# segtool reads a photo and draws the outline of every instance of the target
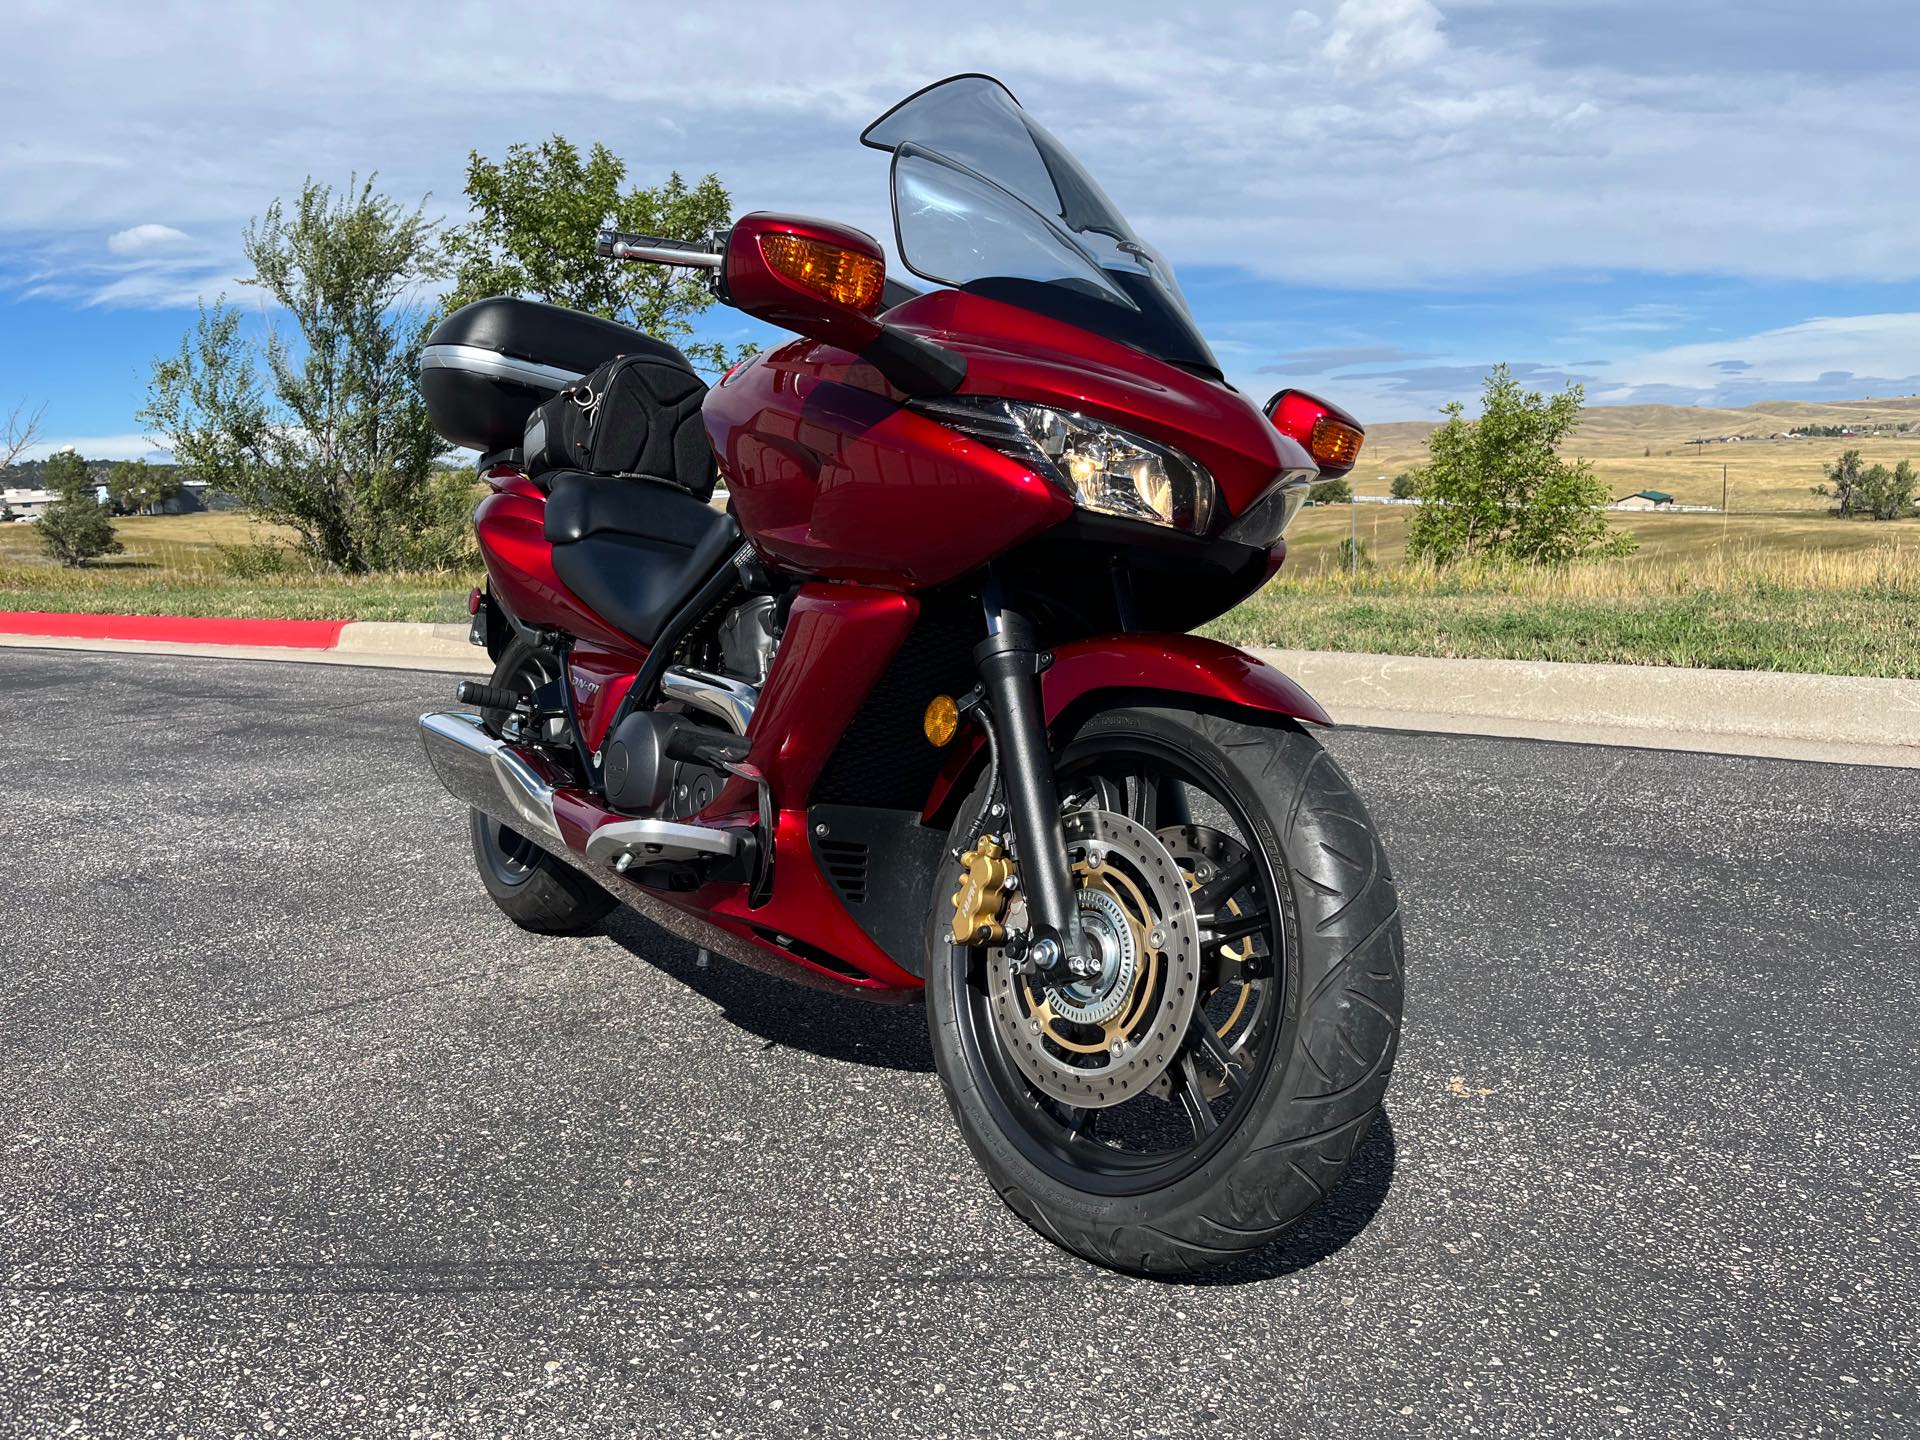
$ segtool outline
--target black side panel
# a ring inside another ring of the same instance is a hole
[[[976,597],[957,594],[925,596],[919,619],[835,747],[809,797],[816,803],[890,807],[920,811],[947,754],[926,741],[922,724],[927,703],[937,695],[961,696],[976,683],[972,649],[985,635],[984,619]]]
[[[897,964],[918,978],[925,975],[925,944],[928,908],[951,898],[932,894],[932,885],[945,853],[945,830],[920,825],[918,803],[911,809],[816,804],[809,809],[809,831],[815,856],[863,930]]]

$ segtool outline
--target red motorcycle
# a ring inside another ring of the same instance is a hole
[[[471,811],[481,881],[510,918],[540,933],[585,932],[623,902],[706,950],[852,995],[927,1002],[937,1069],[966,1140],[1003,1199],[1035,1229],[1095,1262],[1139,1273],[1196,1273],[1261,1247],[1333,1190],[1380,1107],[1398,1042],[1403,949],[1392,875],[1367,809],[1309,730],[1329,717],[1289,678],[1239,650],[1185,633],[1259,589],[1284,560],[1284,533],[1313,479],[1350,470],[1363,438],[1351,416],[1298,390],[1260,409],[1226,383],[1163,258],[1138,238],[1097,184],[997,80],[968,74],[922,89],[865,130],[863,143],[889,153],[897,251],[925,292],[888,279],[880,245],[857,229],[788,215],[749,214],[707,245],[604,232],[607,257],[708,269],[720,300],[800,336],[733,368],[709,390],[675,349],[626,326],[528,301],[484,300],[450,315],[421,354],[422,386],[441,434],[480,451],[489,493],[474,514],[489,581],[474,597],[473,637],[498,663],[490,684],[461,687],[476,711],[427,714],[420,729],[438,777]]]

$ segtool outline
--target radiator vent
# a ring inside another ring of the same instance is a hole
[[[864,841],[822,837],[818,842],[820,858],[832,882],[849,904],[860,904],[866,902],[868,891],[869,849]]]

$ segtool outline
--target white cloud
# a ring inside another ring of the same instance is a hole
[[[136,255],[169,248],[190,242],[190,238],[185,232],[170,226],[154,223],[144,223],[115,232],[107,238],[106,245],[109,252],[115,255]]]
[[[1920,313],[1897,312],[1816,319],[1746,335],[1618,354],[1608,359],[1512,363],[1513,374],[1529,387],[1553,393],[1575,380],[1584,383],[1588,404],[1663,403],[1731,408],[1776,398],[1847,399],[1920,393]],[[1474,408],[1484,376],[1497,354],[1434,357],[1429,364],[1368,365],[1319,379],[1308,364],[1263,367],[1261,372],[1244,378],[1243,388],[1262,395],[1276,383],[1267,371],[1280,369],[1285,383],[1307,382],[1370,422],[1433,418],[1445,402],[1459,400]]]
[[[820,27],[815,13],[769,3],[720,15],[607,0],[569,12],[609,64],[585,68],[522,45],[525,7],[491,0],[449,9],[347,0],[321,8],[209,3],[179,8],[105,0],[83,32],[53,5],[17,7],[5,21],[9,52],[32,58],[10,75],[7,102],[31,138],[0,150],[0,250],[66,265],[60,238],[141,232],[155,213],[219,246],[184,281],[230,288],[243,224],[310,174],[336,182],[375,170],[389,192],[458,213],[466,155],[557,132],[609,141],[641,178],[718,170],[742,205],[834,214],[886,234],[884,161],[854,143],[859,126],[901,95],[948,70],[996,71],[1085,159],[1146,235],[1181,263],[1238,263],[1271,278],[1336,285],[1431,284],[1591,268],[1807,279],[1905,279],[1920,274],[1920,189],[1887,179],[1920,130],[1920,86],[1889,82],[1863,97],[1782,51],[1725,50],[1714,35],[1741,26],[1744,7],[1726,0],[1674,42],[1660,27],[1660,6],[1635,7],[1606,47],[1548,46],[1553,6],[1503,7],[1449,0],[1346,0],[1294,11],[1248,0],[1183,11],[1077,0],[1049,7],[893,8],[867,27]],[[146,281],[111,291],[118,274],[96,278],[91,292],[115,304],[175,304],[182,288]],[[178,240],[171,249],[114,255],[123,265],[192,249]],[[1657,71],[1634,64],[1636,35],[1662,59]],[[1538,15],[1533,29],[1488,16]]]
[[[1359,76],[1377,76],[1426,64],[1440,57],[1447,45],[1440,32],[1441,14],[1428,0],[1342,0],[1334,14],[1320,54],[1340,73]]]
[[[21,458],[29,460],[43,460],[63,450],[72,449],[88,460],[167,459],[171,452],[155,446],[145,434],[119,434],[115,435],[69,436],[35,445],[24,452]]]
[[[1640,354],[1615,362],[1608,387],[1594,395],[1599,400],[1628,397],[1651,386],[1698,390],[1704,394],[1753,385],[1805,384],[1839,376],[1905,380],[1920,374],[1920,313],[1884,313],[1844,317],[1818,318],[1736,339],[1684,344]],[[1731,381],[1724,366],[1730,354],[1747,366]]]

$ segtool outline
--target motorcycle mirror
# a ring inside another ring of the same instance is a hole
[[[853,228],[813,219],[757,211],[738,220],[729,234],[722,273],[727,301],[738,309],[798,334],[857,352],[878,340],[883,327],[877,318],[885,282],[885,255],[873,237]]]
[[[1333,478],[1347,474],[1356,462],[1364,440],[1364,429],[1349,413],[1305,391],[1284,388],[1269,400],[1263,410],[1276,429],[1306,448],[1324,478]]]

